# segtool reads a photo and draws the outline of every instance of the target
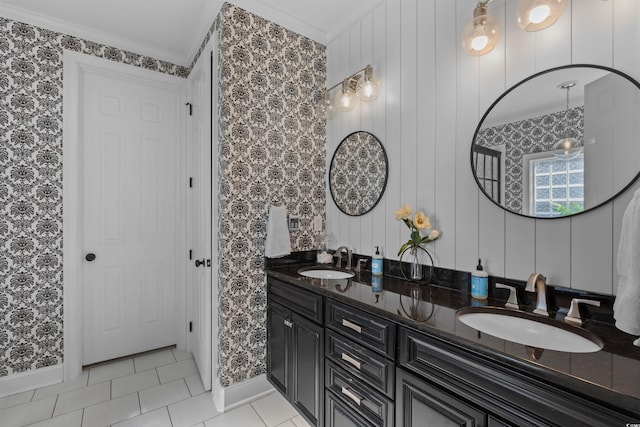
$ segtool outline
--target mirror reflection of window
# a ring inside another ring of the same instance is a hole
[[[529,215],[537,217],[560,217],[575,214],[584,210],[584,155],[582,154],[570,160],[559,159],[551,152],[546,152],[525,156],[523,163],[524,172],[523,176],[523,199],[523,205],[529,207]]]
[[[609,201],[640,177],[640,83],[623,73],[610,68],[594,65],[569,65],[540,72],[523,80],[507,90],[489,107],[476,129],[471,149],[471,165],[478,185],[486,197],[509,212],[530,217],[549,218],[566,216],[587,211]],[[536,185],[528,162],[532,156],[553,158],[554,147],[566,140],[574,140],[578,149],[567,152],[556,150],[555,157],[559,159],[582,153],[581,164],[570,166],[540,161],[539,179],[542,183]],[[491,150],[501,150],[502,166],[501,191],[497,192],[488,167],[476,160],[481,147]],[[545,177],[542,170],[548,166],[552,170],[554,166],[564,170]],[[552,178],[559,182],[553,186]],[[548,178],[549,184],[542,184]]]

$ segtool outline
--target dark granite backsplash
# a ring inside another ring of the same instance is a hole
[[[547,284],[547,301],[550,312],[555,316],[562,317],[566,314],[573,298],[583,298],[597,300],[601,303],[600,307],[591,306],[580,304],[580,312],[583,319],[591,319],[614,324],[613,313],[614,296],[605,295],[553,286],[552,284]],[[470,292],[471,273],[467,272],[423,265],[423,274],[424,280],[412,283],[423,284],[430,284],[466,293]],[[535,293],[525,292],[526,281],[499,277],[489,276],[489,296],[501,301],[507,302],[509,290],[496,288],[495,284],[500,283],[516,287],[518,300],[523,306],[533,309],[536,302]],[[264,263],[267,268],[296,263],[315,263],[317,252],[316,250],[295,252],[286,257],[274,259],[266,258]],[[383,266],[383,275],[405,279],[405,275],[410,271],[410,263],[394,260],[384,259]],[[352,257],[352,267],[356,265],[358,260],[365,259],[362,269],[371,272],[371,256],[354,253]],[[343,260],[342,265],[346,265],[347,255],[344,251],[342,255]]]

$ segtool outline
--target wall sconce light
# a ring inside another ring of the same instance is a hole
[[[497,19],[493,16],[488,14],[488,6],[489,0],[479,1],[476,6],[473,13],[473,17],[466,25],[461,35],[463,49],[469,54],[473,56],[478,56],[486,54],[492,51],[499,40],[501,32]]]
[[[351,78],[347,78],[342,82],[341,89],[336,95],[335,100],[335,106],[337,110],[343,112],[347,112],[353,110],[356,106],[358,102],[358,98],[356,95],[356,88],[357,82],[354,82]]]
[[[473,19],[468,22],[461,35],[462,45],[465,51],[472,56],[480,56],[491,52],[499,40],[501,31],[497,18],[488,14],[488,4],[493,0],[479,0],[473,12]],[[524,31],[532,32],[544,29],[554,24],[562,14],[566,6],[566,0],[519,0],[516,16],[519,25]]]
[[[542,30],[554,24],[558,19],[564,10],[566,5],[566,0],[520,0],[517,9],[516,16],[519,26],[524,30],[530,32]]]
[[[368,65],[349,76],[342,81],[327,89],[324,97],[320,102],[321,106],[329,117],[334,110],[345,112],[353,110],[357,105],[360,100],[368,102],[376,99],[378,95],[380,87],[380,81],[374,74],[372,65]],[[338,87],[340,87],[335,96],[332,103],[330,91]]]

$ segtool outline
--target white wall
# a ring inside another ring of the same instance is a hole
[[[479,58],[469,56],[460,48],[459,33],[472,15],[476,0],[388,0],[327,45],[327,85],[331,86],[368,63],[372,64],[383,85],[383,92],[377,100],[348,113],[340,113],[327,121],[327,163],[343,137],[355,130],[369,130],[383,142],[389,158],[389,179],[383,200],[369,213],[360,217],[349,217],[338,210],[327,191],[327,231],[335,237],[334,246],[345,244],[358,253],[372,254],[374,245],[381,245],[385,257],[395,259],[397,250],[408,237],[408,229],[394,219],[393,211],[404,203],[425,211],[436,228],[442,230],[442,237],[430,246],[438,266],[468,271],[473,270],[480,256],[490,274],[524,280],[534,271],[546,274],[550,284],[609,294],[616,289],[615,259],[623,213],[638,184],[614,201],[596,210],[573,218],[536,220],[506,213],[491,203],[478,189],[470,169],[470,145],[476,125],[484,112],[503,91],[529,75],[552,67],[575,63],[590,63],[614,67],[640,80],[640,0],[569,0],[565,12],[554,26],[537,33],[526,33],[519,28],[515,19],[516,0],[492,0],[488,10],[503,23],[503,36],[495,51]]]

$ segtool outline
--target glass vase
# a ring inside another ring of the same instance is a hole
[[[425,248],[419,246],[417,247],[408,247],[401,253],[400,260],[400,271],[402,275],[406,280],[410,280],[416,282],[429,282],[432,278],[434,270],[434,262],[432,256]],[[425,257],[423,257],[425,264],[421,264],[418,254],[420,250],[424,251]],[[425,265],[426,267],[426,277],[425,274]],[[405,267],[407,263],[409,266]]]
[[[409,254],[411,259],[409,259],[411,268],[410,275],[411,280],[422,280],[422,266],[419,261],[418,252],[418,247],[412,247]]]

